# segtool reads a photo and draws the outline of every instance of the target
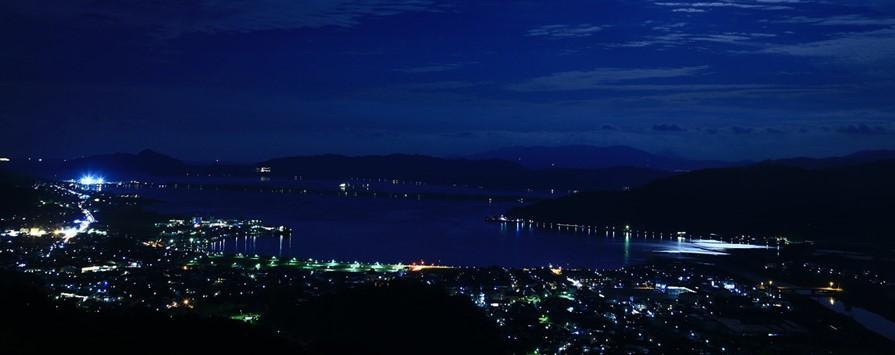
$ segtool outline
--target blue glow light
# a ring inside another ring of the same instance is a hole
[[[101,177],[96,177],[88,175],[89,176],[84,176],[79,179],[78,182],[83,185],[101,185],[105,182],[103,178]]]

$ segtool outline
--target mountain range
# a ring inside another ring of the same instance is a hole
[[[895,151],[891,150],[869,150],[867,151],[861,151],[843,156],[838,157],[820,158],[807,158],[803,157],[797,158],[769,160],[762,162],[762,164],[773,165],[780,165],[810,169],[818,169],[854,165],[874,162],[878,161],[895,160]]]
[[[103,175],[106,179],[119,181],[152,177],[178,177],[191,176],[214,177],[256,177],[260,175],[310,179],[337,179],[358,178],[412,181],[448,185],[455,184],[468,186],[501,189],[614,190],[641,185],[659,178],[671,176],[674,172],[633,167],[612,167],[597,169],[567,169],[561,168],[531,169],[512,162],[497,160],[454,159],[402,154],[361,156],[326,155],[298,156],[272,159],[252,164],[215,164],[187,163],[150,150],[146,150],[136,154],[120,153],[87,157],[58,162],[20,162],[12,165],[20,171],[48,178],[63,179],[72,179],[88,174]]]
[[[512,147],[498,149],[467,156],[470,159],[497,159],[515,162],[526,167],[537,169],[553,167],[581,169],[596,169],[622,166],[671,171],[684,171],[741,165],[746,165],[750,162],[731,162],[711,160],[695,160],[655,154],[626,146],[607,146],[603,147],[584,145],[568,145],[566,146],[534,146]]]
[[[682,159],[658,155],[628,147],[561,146],[557,147],[521,147],[498,150],[461,158],[442,158],[429,156],[400,154],[359,156],[329,155],[294,156],[272,159],[250,164],[188,163],[151,150],[145,150],[136,154],[124,153],[106,154],[53,162],[18,161],[4,163],[22,172],[50,178],[70,179],[87,174],[102,175],[111,180],[125,180],[152,177],[215,176],[240,177],[256,177],[263,166],[268,176],[291,177],[299,176],[309,179],[338,179],[349,178],[392,179],[449,185],[454,184],[502,189],[539,189],[616,191],[636,187],[693,170],[727,167],[758,166],[784,166],[805,169],[823,169],[861,164],[895,158],[895,151],[864,151],[840,157],[779,159],[756,163]]]

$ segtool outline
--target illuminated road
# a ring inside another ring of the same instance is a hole
[[[62,236],[60,241],[52,244],[47,252],[46,257],[49,257],[56,248],[61,248],[72,239],[81,233],[88,231],[90,225],[97,222],[92,214],[86,207],[88,203],[90,196],[82,193],[61,187],[59,188],[61,189],[78,196],[82,200],[78,204],[78,206],[85,218],[74,221],[75,226],[63,228],[54,233]]]
[[[63,243],[67,243],[71,239],[81,233],[86,232],[91,224],[95,222],[95,219],[90,211],[83,207],[84,203],[83,202],[79,204],[79,208],[80,208],[85,217],[83,220],[77,221],[77,226],[63,229],[62,232],[63,238],[62,236]]]

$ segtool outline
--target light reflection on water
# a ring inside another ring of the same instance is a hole
[[[270,225],[284,225],[293,229],[293,236],[264,238],[250,241],[245,238],[232,238],[213,243],[215,251],[253,255],[393,263],[421,261],[456,266],[495,266],[518,267],[553,265],[571,267],[613,268],[642,263],[661,252],[673,250],[677,253],[700,252],[717,252],[742,246],[701,241],[680,243],[670,237],[647,237],[621,233],[571,229],[547,229],[512,223],[486,223],[483,217],[497,215],[518,204],[483,200],[429,200],[359,197],[342,197],[233,191],[169,189],[140,189],[140,195],[162,201],[150,207],[160,212],[188,216],[259,219]]]
[[[769,246],[765,246],[749,244],[733,243],[717,240],[701,239],[695,240],[679,240],[673,247],[661,250],[662,253],[677,254],[721,255],[729,255],[728,251],[733,250],[766,249],[772,248]]]
[[[895,341],[895,322],[887,319],[882,316],[859,307],[849,307],[843,302],[839,301],[833,297],[814,297],[813,299],[828,308],[833,310],[838,313],[848,316],[869,330],[889,339]]]

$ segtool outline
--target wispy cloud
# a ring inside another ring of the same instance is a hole
[[[576,71],[560,72],[541,77],[537,77],[521,83],[510,85],[506,88],[516,91],[566,91],[596,89],[608,84],[615,83],[648,79],[658,79],[691,76],[703,73],[709,67],[705,66],[696,66],[692,67],[664,68],[602,68],[586,71]]]
[[[750,9],[769,10],[785,10],[792,9],[791,4],[801,3],[800,1],[786,0],[768,0],[746,1],[729,1],[701,2],[655,2],[656,5],[668,7],[673,7],[675,12],[704,12],[709,9],[728,8]]]
[[[450,90],[465,89],[485,86],[492,84],[489,82],[453,81],[438,81],[436,82],[431,82],[397,85],[396,88],[400,89],[416,91],[431,91]]]
[[[603,30],[605,26],[594,25],[590,24],[568,25],[560,24],[555,24],[553,25],[546,25],[531,29],[527,32],[527,36],[536,37],[543,37],[556,39],[575,38],[588,37],[599,31]]]
[[[465,62],[461,63],[452,63],[432,64],[423,66],[400,68],[394,70],[396,71],[411,74],[441,72],[454,70],[462,67],[469,64],[472,64],[472,62]]]
[[[824,40],[801,43],[770,46],[758,52],[762,53],[780,54],[803,57],[824,57],[843,61],[859,63],[890,62],[895,59],[895,28],[889,28],[865,32],[857,32],[841,34],[834,38]]]
[[[687,13],[703,13],[707,11],[702,9],[696,8],[677,8],[672,10],[672,12]]]
[[[672,30],[665,28],[659,28],[658,31],[663,33],[656,35],[647,36],[639,40],[610,44],[606,46],[610,47],[633,48],[639,47],[658,46],[671,48],[674,47],[685,46],[700,42],[707,43],[715,43],[731,45],[752,46],[778,36],[773,33],[751,32],[726,32],[704,33],[690,33],[678,30]]]
[[[873,126],[865,124],[858,124],[856,125],[850,125],[836,128],[836,132],[844,134],[853,135],[878,135],[889,134],[894,133],[889,129],[882,126]]]
[[[306,28],[334,27],[349,28],[356,26],[366,17],[378,17],[395,15],[408,12],[438,11],[442,8],[432,0],[329,0],[307,1],[273,0],[232,1],[200,0],[192,1],[170,0],[140,1],[47,0],[42,2],[24,1],[13,1],[6,5],[14,11],[32,15],[57,18],[92,19],[101,18],[107,23],[138,28],[148,28],[160,37],[172,38],[189,33],[242,33],[267,30],[284,30]]]
[[[851,14],[847,15],[841,15],[825,17],[814,17],[796,16],[775,22],[779,23],[808,24],[823,26],[891,26],[895,25],[895,18],[885,17],[874,17],[856,14]]]
[[[750,134],[753,132],[753,128],[745,127],[735,126],[730,128],[731,132],[738,135]]]
[[[653,131],[664,132],[684,132],[687,130],[675,124],[657,124],[652,127]]]

